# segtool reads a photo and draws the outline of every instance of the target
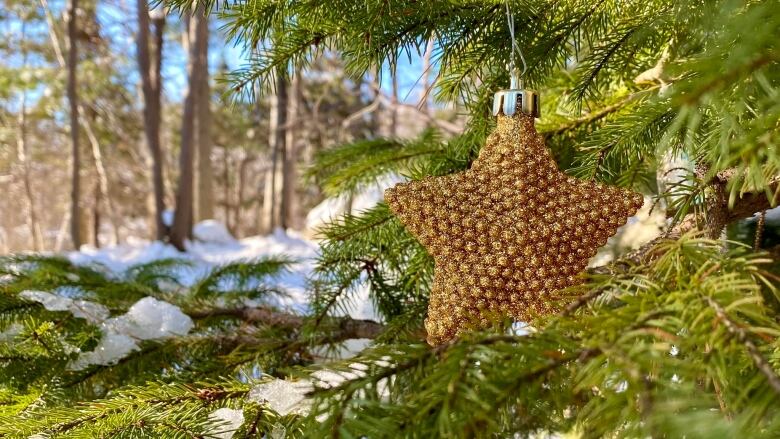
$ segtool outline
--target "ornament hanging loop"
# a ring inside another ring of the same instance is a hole
[[[494,94],[493,108],[492,115],[497,116],[500,112],[507,116],[512,116],[518,111],[531,115],[536,118],[540,117],[540,101],[538,92],[531,90],[525,90],[523,85],[522,76],[527,72],[527,64],[515,36],[514,21],[514,17],[510,9],[508,0],[506,0],[506,8],[508,25],[511,39],[510,60],[508,68],[510,75],[510,88],[506,90],[502,90]],[[523,70],[518,74],[515,62],[515,52],[519,55],[523,65]]]

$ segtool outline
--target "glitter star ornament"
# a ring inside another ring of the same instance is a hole
[[[489,326],[492,317],[503,316],[524,320],[556,311],[555,291],[578,284],[589,259],[643,204],[643,196],[628,190],[573,178],[561,172],[534,126],[534,115],[538,114],[538,107],[521,107],[521,95],[506,108],[497,95],[497,125],[470,169],[454,174],[398,184],[385,192],[385,199],[392,211],[434,258],[435,270],[426,322],[427,340],[432,345],[438,345],[453,339],[466,328]]]

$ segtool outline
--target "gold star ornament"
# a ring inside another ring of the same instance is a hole
[[[435,273],[425,325],[429,344],[434,346],[451,340],[468,327],[487,327],[492,316],[508,316],[521,321],[556,311],[555,291],[578,283],[589,259],[643,204],[643,196],[628,190],[573,178],[560,171],[534,126],[534,112],[504,111],[513,115],[499,114],[496,126],[470,169],[454,174],[402,183],[386,191],[385,200],[404,225],[434,257]]]

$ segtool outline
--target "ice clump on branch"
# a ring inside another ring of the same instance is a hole
[[[361,363],[351,363],[348,368],[352,371],[337,371],[329,369],[322,369],[311,374],[312,380],[304,379],[294,382],[278,379],[274,379],[254,386],[249,393],[248,400],[267,405],[278,414],[284,416],[291,413],[305,415],[310,413],[312,401],[307,395],[316,388],[331,388],[342,384],[346,381],[365,377],[368,366]]]
[[[219,424],[215,432],[210,432],[209,437],[224,439],[231,439],[234,435],[236,431],[240,428],[244,421],[243,411],[238,409],[221,408],[211,412],[208,416],[209,420]]]
[[[262,383],[252,388],[248,396],[248,400],[267,405],[278,414],[283,416],[291,413],[302,414],[307,414],[310,408],[310,403],[305,395],[313,389],[311,383],[305,380],[293,382],[277,379]]]
[[[186,335],[194,325],[191,318],[185,314],[175,305],[150,297],[144,297],[137,302],[123,315],[103,321],[100,325],[104,335],[93,351],[82,353],[77,360],[70,365],[70,369],[79,370],[94,364],[106,365],[113,364],[139,348],[138,342],[146,340],[160,340],[176,336]]]
[[[109,317],[110,313],[107,308],[99,304],[82,300],[75,300],[48,292],[28,290],[19,294],[19,297],[27,300],[39,302],[49,311],[70,311],[76,318],[84,318],[89,322],[95,324],[102,322]]]
[[[70,369],[75,370],[81,370],[92,364],[106,365],[113,364],[126,356],[138,348],[137,342],[132,338],[126,335],[113,332],[105,332],[97,346],[91,351],[82,353],[77,360],[70,364]]]
[[[347,381],[358,379],[366,376],[367,365],[360,363],[352,363],[348,366],[352,371],[335,370],[325,369],[317,371],[310,375],[316,380],[314,384],[318,387],[327,389],[335,387],[340,385]]]
[[[194,325],[191,318],[185,314],[175,305],[150,297],[145,297],[134,304],[124,315],[108,320],[106,324],[112,326],[117,332],[126,334],[134,338],[145,340],[161,339],[176,336],[186,335]]]

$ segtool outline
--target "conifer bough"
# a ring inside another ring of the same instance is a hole
[[[780,12],[775,1],[575,1],[509,1],[515,16],[515,32],[529,67],[524,80],[543,96],[539,127],[560,165],[570,175],[637,190],[656,198],[672,219],[662,238],[608,266],[592,270],[583,284],[562,298],[562,314],[528,322],[533,329],[523,336],[491,328],[432,349],[421,341],[421,329],[432,280],[432,260],[383,205],[338,219],[321,232],[324,239],[311,286],[310,313],[292,325],[268,326],[210,312],[223,293],[240,309],[242,298],[264,296],[263,289],[223,291],[200,285],[175,298],[156,287],[156,279],[166,278],[164,267],[147,267],[119,281],[59,260],[15,260],[2,264],[2,417],[0,435],[23,438],[32,435],[206,437],[219,429],[210,413],[223,407],[241,411],[244,423],[232,437],[261,437],[282,432],[289,437],[527,437],[555,433],[588,438],[612,437],[769,438],[780,436],[780,391],[777,387],[780,358],[780,302],[777,253],[756,252],[745,244],[721,240],[723,227],[777,204],[780,130]],[[510,53],[503,1],[282,1],[248,0],[213,4],[230,35],[248,48],[269,47],[231,75],[237,89],[251,91],[255,82],[268,85],[274,71],[305,67],[323,50],[340,52],[349,73],[358,76],[419,52],[434,40],[435,97],[467,111],[472,116],[464,134],[448,138],[431,130],[412,140],[370,139],[324,151],[311,172],[330,194],[353,193],[390,172],[416,179],[468,169],[493,125],[488,100],[508,79],[504,66]],[[170,300],[184,310],[201,312],[188,336],[148,343],[118,363],[78,372],[66,369],[76,346],[86,351],[96,344],[101,330],[65,313],[48,311],[17,296],[26,289],[49,290],[71,288],[118,313],[148,294]],[[308,415],[277,415],[267,406],[244,397],[261,373],[290,380],[323,368],[350,378],[313,393]],[[338,339],[339,318],[362,286],[367,286],[384,328],[356,358],[322,364],[322,344]],[[229,270],[232,277],[269,273],[267,264]],[[686,163],[671,179],[664,165]],[[191,7],[191,1],[171,0],[169,6]]]

